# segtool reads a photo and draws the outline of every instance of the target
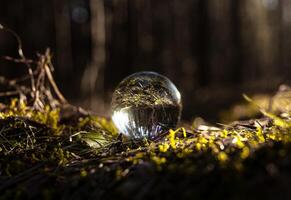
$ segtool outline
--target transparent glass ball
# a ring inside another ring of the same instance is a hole
[[[180,93],[174,84],[166,77],[154,72],[138,72],[127,77],[120,82],[113,94],[111,106],[112,120],[120,132],[125,135],[135,139],[147,138],[152,139],[171,128],[175,128],[180,119],[182,108],[181,97]]]

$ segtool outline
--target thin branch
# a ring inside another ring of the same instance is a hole
[[[50,68],[51,64],[50,57],[50,52],[48,48],[45,54],[45,57],[43,63],[44,61],[44,66],[43,66],[45,70],[48,80],[57,96],[61,102],[61,103],[66,104],[67,104],[67,101],[60,91],[52,75]]]
[[[28,69],[28,72],[30,76],[32,90],[34,93],[36,89],[35,88],[35,83],[33,73],[33,71],[23,52],[22,47],[22,43],[20,37],[12,30],[6,27],[4,27],[1,23],[0,25],[0,29],[6,31],[10,33],[16,38],[18,45],[18,53],[20,57],[26,65]]]

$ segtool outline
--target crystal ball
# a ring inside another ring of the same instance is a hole
[[[120,82],[113,94],[111,105],[111,114],[113,122],[119,131],[123,134],[134,139],[143,139],[141,138],[153,139],[171,128],[175,128],[180,119],[182,109],[181,94],[173,83],[166,77],[157,73],[144,71],[132,74]]]

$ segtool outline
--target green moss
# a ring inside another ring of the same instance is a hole
[[[82,194],[89,195],[90,191],[101,192],[101,197],[108,196],[113,198],[117,194],[130,192],[134,185],[144,184],[144,175],[137,175],[145,172],[147,177],[156,181],[150,186],[157,189],[146,192],[159,196],[165,187],[176,187],[183,191],[188,191],[180,197],[186,197],[188,193],[195,196],[201,189],[203,185],[196,183],[196,179],[202,180],[223,180],[224,184],[215,186],[219,188],[226,187],[225,183],[247,185],[261,173],[276,173],[276,167],[286,163],[291,154],[291,138],[290,113],[273,114],[264,110],[260,110],[266,117],[259,119],[234,123],[220,127],[202,126],[193,126],[191,130],[183,127],[173,130],[168,130],[164,137],[151,141],[146,140],[134,141],[119,136],[117,131],[111,121],[95,116],[79,116],[76,123],[65,124],[61,122],[60,109],[52,109],[48,106],[42,111],[38,111],[15,99],[0,114],[1,135],[0,140],[0,153],[1,179],[13,185],[1,186],[7,191],[1,194],[2,199],[9,199],[19,197],[45,197],[51,200],[60,194],[65,198],[71,198],[73,193],[83,198]],[[189,181],[194,181],[195,187],[190,191],[186,188],[180,188],[180,185],[187,185]],[[40,176],[43,181],[37,188],[33,180]],[[51,187],[50,184],[56,184],[61,187]],[[229,196],[236,197],[235,193],[230,192]],[[16,185],[23,184],[22,190]],[[175,176],[175,184],[170,181]],[[115,188],[118,183],[122,188]],[[247,173],[249,180],[245,179]],[[30,189],[36,193],[31,194]],[[135,183],[130,186],[126,184]],[[134,192],[132,197],[136,197]],[[159,185],[160,181],[164,183]]]

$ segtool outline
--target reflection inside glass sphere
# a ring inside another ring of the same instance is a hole
[[[124,79],[117,87],[113,94],[111,107],[112,109],[112,120],[121,133],[136,139],[143,138],[148,138],[152,139],[170,128],[174,128],[177,124],[180,118],[182,109],[181,96],[175,85],[166,77],[154,72],[138,72]]]

